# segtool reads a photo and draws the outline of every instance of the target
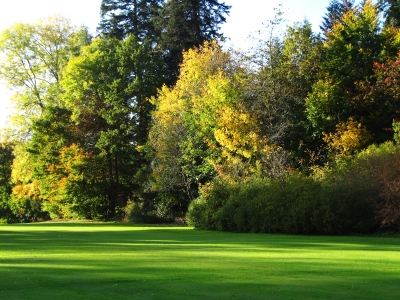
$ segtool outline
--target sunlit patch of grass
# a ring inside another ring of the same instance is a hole
[[[350,237],[329,237],[226,233],[194,230],[187,227],[144,227],[122,224],[82,223],[43,223],[33,224],[0,225],[0,299],[205,299],[397,299],[400,291],[400,238]]]

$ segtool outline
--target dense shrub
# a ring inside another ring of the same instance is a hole
[[[145,211],[140,203],[134,202],[128,202],[124,210],[125,212],[125,217],[127,221],[136,224],[150,224],[165,223],[166,221],[167,220],[156,215],[157,214],[153,211]]]
[[[222,180],[216,180],[213,184],[202,189],[202,193],[200,197],[195,200],[189,205],[188,212],[186,215],[186,222],[191,226],[193,226],[199,229],[204,229],[221,230],[219,223],[219,219],[220,219],[218,214],[221,208],[223,208],[231,194],[235,192],[238,188],[231,184],[223,182]]]
[[[243,185],[227,185],[217,184],[208,190],[208,197],[203,197],[195,201],[190,205],[187,217],[188,223],[197,228],[241,232],[268,232],[313,234],[320,233],[328,233],[332,231],[332,226],[326,226],[332,219],[326,204],[326,200],[322,195],[322,186],[319,182],[307,177],[293,176],[286,179],[277,180],[261,179],[255,179]],[[220,186],[225,188],[225,198],[217,198],[216,194],[221,195]],[[231,191],[227,196],[226,191]],[[217,202],[219,207],[215,209]]]
[[[399,229],[400,221],[400,198],[397,193],[400,189],[400,148],[391,142],[387,142],[379,145],[373,145],[363,151],[351,160],[345,163],[343,168],[337,167],[329,174],[328,178],[332,181],[332,176],[339,178],[340,186],[345,186],[348,191],[348,197],[352,199],[351,205],[357,205],[358,209],[353,217],[353,222],[366,214],[374,215],[374,221],[384,228]],[[345,175],[337,175],[339,169]],[[345,220],[351,220],[350,216],[345,216]],[[366,225],[360,224],[359,227]],[[354,224],[355,228],[358,225]]]
[[[379,168],[379,172],[375,173],[376,181],[379,187],[379,201],[377,204],[377,217],[384,228],[387,227],[396,230],[400,230],[400,150],[389,143],[385,143],[379,147],[375,147],[374,152],[379,152],[380,155],[374,155],[369,154],[370,165],[373,165],[375,170]]]
[[[12,196],[9,204],[10,204],[10,208],[12,212],[16,217],[17,221],[22,223],[35,222],[49,220],[50,218],[48,213],[43,211],[42,206],[42,201],[38,200],[33,200],[29,198],[24,198],[18,199]]]
[[[397,147],[390,142],[379,146],[372,146],[352,159],[342,160],[319,170],[312,176],[293,175],[283,179],[275,180],[255,178],[245,183],[235,184],[217,181],[204,190],[200,198],[192,202],[187,213],[188,224],[197,228],[241,232],[269,232],[311,234],[326,234],[369,233],[377,230],[383,225],[398,229],[400,222],[400,167],[400,153]]]

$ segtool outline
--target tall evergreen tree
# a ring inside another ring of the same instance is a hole
[[[385,22],[385,26],[392,26],[399,27],[400,25],[400,1],[398,0],[379,0],[378,2],[380,9],[384,12]]]
[[[102,0],[100,11],[101,18],[98,29],[99,33],[104,35],[106,37],[114,37],[118,39],[123,39],[129,34],[135,36],[137,40],[142,42],[149,40],[153,41],[157,35],[157,34],[154,28],[153,20],[157,15],[164,1],[165,0]]]
[[[333,26],[338,22],[340,22],[344,14],[348,11],[354,8],[354,0],[332,0],[327,8],[327,12],[323,18],[323,22],[320,28],[325,34],[325,36],[327,32],[332,32]]]
[[[206,41],[210,41],[214,39],[222,36],[219,31],[220,25],[226,22],[226,15],[229,15],[230,6],[215,0],[168,0],[159,14],[156,25],[161,34],[161,44],[166,53],[166,57],[171,79],[170,83],[174,83],[178,75],[179,64],[182,62],[182,52],[202,44]]]

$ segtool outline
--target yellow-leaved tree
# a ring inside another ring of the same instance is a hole
[[[360,123],[354,120],[351,116],[346,122],[341,122],[336,125],[336,131],[333,133],[328,133],[330,134],[323,133],[323,139],[327,144],[328,149],[339,158],[345,156],[354,154],[355,151],[360,150],[368,143],[371,138],[371,136],[365,127]]]
[[[261,136],[257,120],[247,109],[244,94],[246,82],[243,70],[239,61],[235,60],[214,41],[205,43],[202,47],[185,52],[179,79],[173,88],[164,87],[159,91],[159,95],[151,100],[156,108],[153,114],[153,125],[150,131],[149,144],[153,151],[153,182],[152,187],[164,195],[163,205],[178,205],[184,212],[189,201],[198,196],[199,187],[208,183],[217,176],[230,181],[242,181],[258,171],[260,163],[260,158],[268,148],[265,137]]]

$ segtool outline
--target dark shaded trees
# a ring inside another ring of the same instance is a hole
[[[400,25],[400,2],[397,0],[379,0],[378,3],[381,10],[383,11],[385,19],[385,26],[390,26],[399,27]]]
[[[101,6],[101,20],[98,29],[101,36],[108,37],[114,37],[118,39],[123,39],[129,34],[135,36],[138,42],[144,44],[153,49],[155,48],[160,49],[170,74],[165,79],[166,84],[174,84],[177,78],[179,71],[179,65],[182,61],[182,52],[202,44],[206,41],[221,37],[220,28],[219,26],[224,23],[229,12],[230,7],[224,3],[215,0],[103,0]]]
[[[323,22],[321,26],[320,27],[321,31],[326,35],[328,33],[332,32],[333,28],[335,24],[342,21],[342,18],[345,13],[354,8],[354,0],[332,0],[327,8],[327,12],[323,18]]]
[[[182,53],[205,42],[222,37],[219,26],[226,21],[226,17],[229,13],[230,6],[215,0],[168,0],[163,7],[156,21],[156,28],[161,32],[161,46],[165,52],[165,58],[171,78],[169,84],[176,82],[179,71],[179,65],[182,61]]]
[[[9,205],[12,189],[11,180],[12,162],[14,158],[12,144],[4,142],[0,142],[0,219],[7,221],[12,221],[15,217],[12,212]]]
[[[154,20],[158,15],[164,0],[102,0],[100,11],[101,18],[98,28],[98,32],[105,37],[113,37],[119,39],[124,39],[129,34],[133,35],[139,43],[154,43],[159,35],[154,26]]]

